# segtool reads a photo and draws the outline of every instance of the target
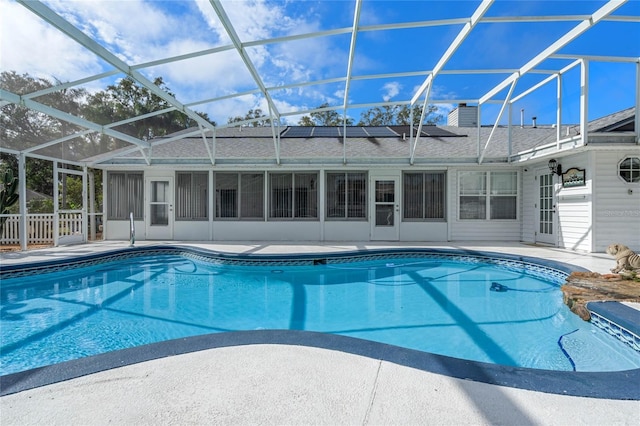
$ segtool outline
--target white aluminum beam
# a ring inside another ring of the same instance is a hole
[[[640,57],[639,60],[636,64],[636,82],[635,87],[636,91],[635,96],[635,126],[636,144],[640,144]]]
[[[505,88],[515,80],[530,71],[535,67],[548,58],[558,50],[566,45],[589,29],[594,25],[628,1],[629,0],[611,0],[595,12],[587,19],[585,19],[529,61],[518,71],[507,78],[481,97],[480,103],[483,103],[490,99]]]
[[[581,63],[579,59],[570,64],[559,71],[551,75],[532,87],[512,98],[511,103],[515,103],[522,98],[548,83],[558,76],[563,74]]]
[[[279,113],[258,71],[255,67],[244,47],[236,31],[219,0],[210,0],[211,5],[218,16],[225,30],[249,72],[267,100],[271,111],[275,113],[276,118],[279,119]]]
[[[350,46],[347,64],[346,77],[343,101],[343,164],[346,164],[346,147],[347,143],[346,130],[346,121],[349,92],[350,89],[353,61],[355,51],[361,8],[361,0],[356,0],[355,5],[353,22],[351,36]]]
[[[172,96],[157,86],[151,81],[127,64],[94,40],[75,27],[59,15],[39,1],[16,0],[33,13],[38,16],[93,53],[133,79],[159,97],[167,102],[174,107],[205,127],[213,128],[213,125],[193,111],[187,108]]]
[[[27,99],[31,99],[51,93],[63,90],[69,88],[77,86],[90,82],[98,80],[112,76],[117,74],[121,71],[116,70],[112,70],[99,74],[95,75],[82,79],[71,82],[67,82],[34,92],[27,94],[23,95],[23,98]]]
[[[589,70],[589,60],[582,60],[580,71],[580,136],[582,140],[582,145],[586,145],[588,142],[587,128],[588,124],[588,92]]]
[[[440,59],[434,68],[432,74],[429,75],[411,99],[411,105],[414,105],[417,100],[422,94],[427,87],[442,69],[460,46],[490,7],[494,0],[483,0],[483,1],[466,23]]]
[[[487,150],[495,132],[499,124],[501,118],[508,103],[517,82],[517,80],[514,80],[511,86],[504,103],[503,104],[496,119],[495,123],[492,129],[478,160],[478,164],[482,164],[486,151]]]
[[[77,138],[78,137],[83,136],[90,133],[94,133],[94,130],[86,130],[62,137],[43,144],[38,145],[34,147],[26,149],[21,152],[28,153],[32,152],[60,143]]]
[[[24,99],[20,96],[0,88],[0,99],[8,100],[12,103],[26,107],[79,126],[88,129],[111,136],[124,141],[143,147],[148,147],[148,142],[138,139],[117,131],[105,127],[73,115],[39,103],[29,99]]]

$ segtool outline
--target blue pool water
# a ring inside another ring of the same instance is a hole
[[[559,286],[563,279],[528,273],[527,269],[482,262],[411,256],[371,260],[325,261],[299,266],[274,262],[250,262],[232,265],[179,255],[136,256],[136,257],[77,268],[4,279],[1,284],[0,375],[125,348],[192,335],[243,330],[278,329],[308,330],[345,335],[453,357],[513,366],[566,371],[616,371],[640,368],[640,354],[627,345],[574,315],[563,303]]]

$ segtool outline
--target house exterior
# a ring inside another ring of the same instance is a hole
[[[308,127],[220,128],[214,135],[198,128],[151,140],[151,150],[129,148],[88,160],[96,167],[104,170],[104,239],[129,239],[130,213],[133,213],[137,240],[218,241],[398,241],[402,242],[513,241],[542,244],[584,252],[602,252],[611,242],[619,242],[640,250],[640,147],[635,127],[635,107],[579,126],[477,126],[477,107],[461,105],[450,113],[447,126],[424,126],[420,129],[403,126],[371,127]],[[555,162],[559,175],[549,169]]]

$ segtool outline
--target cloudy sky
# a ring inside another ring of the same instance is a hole
[[[161,76],[180,101],[208,114],[220,124],[255,107],[268,111],[267,101],[257,90],[256,82],[236,50],[228,47],[232,44],[224,26],[209,1],[59,0],[43,2],[53,11],[150,79]],[[222,1],[222,6],[263,83],[268,88],[285,86],[270,92],[276,109],[294,124],[299,117],[294,114],[327,103],[333,106],[342,106],[346,87],[344,80],[304,86],[295,84],[344,78],[347,73],[351,34],[345,30],[353,25],[355,0],[245,1]],[[358,26],[367,30],[358,33],[351,76],[386,75],[382,78],[353,79],[349,87],[348,102],[353,105],[409,100],[425,79],[424,71],[432,70],[461,29],[464,23],[387,30],[384,25],[402,23],[469,18],[480,4],[480,0],[402,1],[363,0]],[[444,71],[500,68],[508,71],[500,74],[440,74],[435,78],[430,98],[446,102],[439,105],[444,115],[460,100],[478,99],[579,23],[576,19],[558,22],[479,24],[446,64]],[[13,0],[0,0],[0,66],[3,71],[11,70],[65,82],[74,81],[110,71],[113,67]],[[612,14],[634,19],[601,22],[557,52],[564,54],[584,54],[614,57],[640,57],[640,0],[630,0]],[[633,106],[636,63],[590,61],[590,119]],[[562,15],[585,16],[601,8],[606,1],[497,1],[489,9],[484,17]],[[527,121],[535,114],[541,124],[555,121],[556,87],[554,82],[514,104],[514,111],[526,110]],[[576,123],[579,116],[579,66],[567,73],[562,86],[564,123]],[[549,74],[531,74],[519,79],[514,96],[545,78]],[[117,74],[82,85],[90,91],[102,90],[124,75]],[[328,32],[324,37],[296,39],[265,44],[252,42],[316,32]],[[573,61],[569,59],[546,60],[536,68],[556,71]],[[493,123],[500,105],[483,106],[483,123]],[[198,52],[211,53],[168,63],[157,63],[158,60]],[[361,109],[355,108],[348,112],[357,122]],[[400,72],[416,73],[410,76],[388,76]],[[505,99],[507,89],[494,97]],[[222,97],[226,98],[212,102],[205,101]]]

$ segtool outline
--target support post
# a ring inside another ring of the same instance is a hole
[[[58,161],[54,161],[53,174],[54,197],[53,202],[53,244],[56,248],[59,244],[59,181],[59,176]]]
[[[583,145],[587,145],[588,141],[587,135],[588,113],[588,90],[589,68],[589,61],[586,59],[582,59],[581,65],[580,80],[580,134]]]
[[[87,206],[88,194],[88,181],[87,177],[88,173],[88,169],[86,165],[83,166],[82,181],[82,231],[82,235],[83,243],[86,243],[88,240],[88,210]]]
[[[20,220],[19,224],[20,246],[22,251],[26,251],[28,248],[28,226],[27,228],[28,215],[26,199],[26,158],[24,153],[20,153],[18,156],[18,176],[19,204]]]

